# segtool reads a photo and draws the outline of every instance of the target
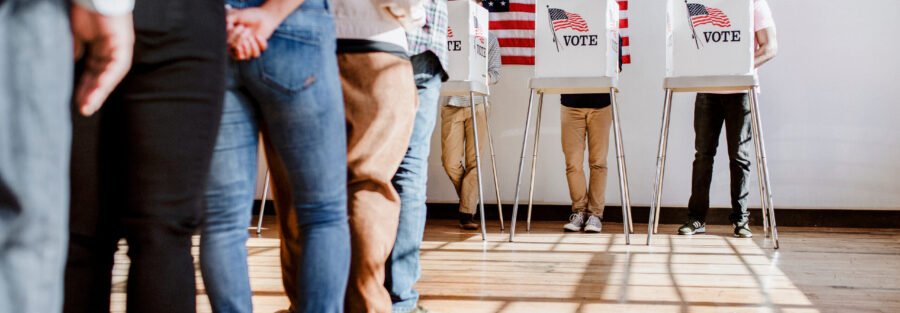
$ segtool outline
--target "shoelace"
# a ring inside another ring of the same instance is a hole
[[[577,213],[573,213],[570,217],[569,219],[570,223],[575,223],[577,222],[579,224],[583,223],[583,214]]]
[[[697,220],[693,221],[692,226],[696,229],[701,227],[702,225],[703,224],[699,221],[695,221]]]

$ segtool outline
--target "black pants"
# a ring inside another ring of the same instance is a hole
[[[723,123],[725,125],[730,174],[730,184],[732,212],[728,219],[733,223],[742,223],[747,221],[749,214],[747,208],[748,186],[748,180],[750,172],[751,126],[751,120],[748,94],[698,94],[695,105],[694,121],[696,158],[693,163],[692,184],[692,192],[689,202],[689,217],[705,221],[709,208],[709,196],[712,177],[714,160]]]
[[[138,0],[134,12],[136,39],[134,63],[128,75],[96,116],[89,118],[75,117],[72,164],[72,193],[70,243],[65,286],[65,312],[109,312],[113,256],[120,238],[126,238],[131,263],[127,283],[127,312],[194,312],[196,292],[191,238],[203,219],[205,187],[222,111],[226,59],[225,12],[221,0]]]

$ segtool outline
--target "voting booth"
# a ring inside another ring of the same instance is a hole
[[[627,175],[616,96],[619,58],[619,6],[617,0],[535,0],[535,73],[529,83],[531,91],[524,130],[521,154],[516,182],[512,219],[509,241],[514,241],[519,199],[519,188],[521,184],[534,100],[536,94],[538,103],[533,150],[526,230],[530,231],[538,150],[540,137],[543,97],[545,93],[571,94],[608,93],[611,98],[613,126],[623,214],[623,225],[626,244],[630,244],[630,235],[633,231]]]
[[[752,137],[755,146],[756,162],[764,232],[766,236],[772,238],[775,250],[779,248],[778,236],[761,119],[758,100],[758,80],[754,66],[754,52],[756,48],[754,20],[754,0],[667,0],[666,47],[666,77],[663,84],[666,94],[663,109],[657,160],[657,168],[649,220],[647,244],[651,245],[652,235],[658,231],[659,218],[666,162],[666,155],[673,94],[677,92],[744,92],[749,94]]]
[[[537,0],[535,10],[535,77],[617,77],[619,56],[618,39],[619,8],[616,0],[581,1],[577,0]]]
[[[448,34],[447,38],[448,56],[448,73],[450,81],[468,81],[485,84],[487,83],[488,49],[489,45],[488,34],[488,14],[487,10],[471,1],[451,1],[447,2],[448,10]]]
[[[487,10],[472,1],[461,0],[448,2],[448,27],[447,34],[448,66],[447,71],[449,79],[441,85],[441,96],[463,96],[468,98],[470,103],[475,151],[476,166],[482,239],[487,241],[486,225],[485,220],[480,148],[477,127],[486,127],[490,149],[495,188],[497,192],[497,202],[500,219],[501,230],[504,229],[502,206],[500,202],[499,183],[489,119],[490,113],[487,96],[489,92],[487,84],[488,80],[489,18]],[[474,97],[484,97],[486,125],[478,125]]]
[[[667,12],[666,77],[704,76],[721,75],[744,75],[753,74],[753,61],[755,44],[753,28],[753,0],[668,0]]]

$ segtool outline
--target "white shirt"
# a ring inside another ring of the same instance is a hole
[[[134,7],[134,0],[73,0],[74,3],[88,10],[96,12],[102,15],[111,16],[123,15],[132,12]]]

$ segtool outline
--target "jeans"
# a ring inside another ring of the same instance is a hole
[[[270,165],[285,175],[273,175],[276,185],[290,189],[293,209],[292,222],[299,230],[298,241],[303,250],[292,261],[297,268],[296,277],[284,278],[294,284],[288,289],[297,300],[296,312],[342,312],[350,259],[350,242],[347,218],[347,194],[346,141],[343,105],[335,53],[334,25],[326,0],[311,0],[305,2],[282,23],[269,40],[269,47],[260,58],[244,62],[231,62],[227,77],[225,99],[225,112],[222,116],[222,127],[216,146],[207,194],[208,212],[201,239],[201,269],[211,303],[216,312],[252,312],[250,288],[248,278],[246,240],[255,187],[258,139],[257,132],[261,131],[265,137]],[[237,9],[257,5],[263,1],[236,1],[226,1]]]
[[[70,113],[73,70],[68,12],[65,2],[58,0],[0,1],[0,60],[0,312],[20,312],[31,313],[60,312],[63,300],[63,279],[68,231],[69,183],[68,179],[71,130]]]
[[[225,13],[221,1],[142,0],[135,3],[134,18],[136,36],[134,61],[128,74],[99,112],[90,118],[76,117],[74,123],[72,166],[72,195],[69,256],[66,279],[65,312],[109,312],[111,270],[120,237],[127,240],[130,263],[127,285],[127,312],[194,312],[196,308],[196,286],[192,253],[192,237],[201,225],[204,208],[204,192],[222,111],[226,59],[225,48]],[[193,12],[189,20],[183,12]]]
[[[695,159],[693,163],[692,182],[692,192],[689,202],[689,217],[696,220],[705,221],[709,208],[709,196],[714,160],[723,123],[726,131],[727,148],[729,159],[731,200],[732,210],[729,220],[733,223],[742,224],[748,221],[749,213],[747,209],[747,201],[749,193],[749,188],[751,136],[751,120],[748,94],[702,94],[697,95],[694,117],[695,141]]]
[[[419,252],[424,231],[426,215],[427,162],[430,149],[431,138],[436,122],[442,75],[442,68],[437,57],[430,51],[412,57],[414,76],[418,91],[419,103],[409,147],[399,168],[392,181],[400,196],[401,202],[400,217],[396,240],[386,266],[386,278],[385,285],[391,296],[394,312],[406,312],[415,309],[418,301],[418,294],[413,288],[420,276]]]

